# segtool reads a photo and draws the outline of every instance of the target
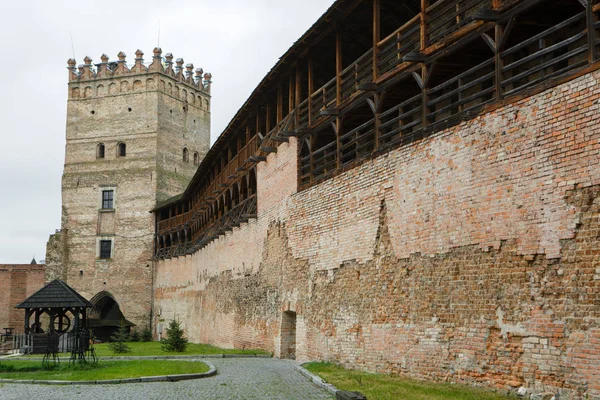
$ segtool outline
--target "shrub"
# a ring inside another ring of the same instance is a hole
[[[188,340],[184,335],[183,329],[181,329],[179,322],[173,319],[170,323],[167,329],[167,338],[162,340],[162,350],[169,352],[184,352],[188,344]]]
[[[153,340],[153,335],[151,330],[149,326],[146,326],[142,332],[141,335],[141,341],[144,342],[149,342]]]
[[[128,328],[124,324],[122,320],[119,330],[113,334],[110,338],[110,342],[108,346],[111,351],[115,353],[126,353],[131,351],[131,349],[126,343],[129,339],[129,335]]]
[[[133,342],[139,342],[140,340],[140,334],[137,330],[133,330],[130,335],[130,341]]]

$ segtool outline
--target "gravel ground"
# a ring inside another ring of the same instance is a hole
[[[218,374],[212,377],[195,380],[176,382],[139,383],[110,385],[69,385],[65,386],[10,384],[0,384],[0,400],[11,400],[33,399],[37,400],[76,399],[231,399],[334,399],[329,393],[313,384],[294,369],[296,362],[288,360],[249,358],[233,358],[229,359],[209,359],[217,367]]]

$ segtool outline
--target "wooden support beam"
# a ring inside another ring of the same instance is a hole
[[[505,30],[502,25],[496,23],[495,28],[495,48],[494,52],[495,62],[495,94],[496,100],[501,100],[502,96],[502,59],[500,56],[500,52],[501,48],[504,38],[503,38]],[[510,20],[514,23],[514,18]]]
[[[370,91],[376,91],[377,89],[377,84],[374,82],[367,82],[369,83],[364,83],[360,84],[357,86],[357,90]]]
[[[312,99],[312,95],[314,91],[314,80],[313,61],[312,56],[309,56],[308,65],[308,125],[310,126],[312,123],[312,112],[313,108]]]
[[[295,86],[295,105],[296,111],[295,118],[295,122],[294,126],[296,127],[299,126],[300,120],[299,121],[300,116],[299,111],[298,112],[301,101],[302,95],[301,89],[301,84],[302,78],[300,69],[299,64],[299,62],[296,62],[296,66],[295,71],[296,71]]]
[[[262,146],[261,145],[260,150],[265,152],[268,153],[275,153],[277,152],[277,148],[275,147],[266,146]]]
[[[593,8],[592,0],[579,0],[585,2],[584,7],[586,7],[586,20],[587,28],[588,50],[588,60],[590,64],[594,62],[597,58],[596,43],[597,38],[597,34],[595,28],[595,18]]]
[[[475,20],[482,21],[490,21],[494,22],[498,20],[500,18],[500,14],[498,11],[487,8],[482,8],[477,11],[473,16],[474,21]]]
[[[426,57],[423,53],[415,51],[412,51],[403,56],[402,61],[405,62],[411,62],[422,63],[426,61]]]
[[[341,75],[343,70],[342,49],[342,33],[341,28],[338,27],[336,34],[336,52],[335,56],[336,60],[336,105],[339,106],[342,101],[342,90],[341,86],[342,82]]]
[[[289,139],[285,137],[281,137],[276,136],[272,137],[272,139],[274,142],[278,142],[282,143],[285,142],[285,143],[289,142]]]
[[[276,122],[277,124],[282,121],[283,117],[283,90],[281,82],[278,86],[277,91],[277,107]]]
[[[288,98],[288,114],[290,114],[294,109],[294,99],[295,89],[294,80],[294,76],[291,72],[290,75],[289,81]]]
[[[378,52],[378,44],[381,40],[381,0],[373,0],[373,41],[372,45],[373,53],[373,62],[372,66],[373,72],[373,82],[377,80],[378,74],[378,59],[379,61]]]
[[[421,0],[420,24],[420,50],[423,50],[427,48],[427,44],[426,25],[426,10],[429,6],[430,2],[429,0]]]
[[[271,103],[267,102],[266,107],[266,120],[265,129],[268,133],[271,129],[271,124],[270,120],[271,110],[270,104]]]
[[[253,162],[257,163],[259,162],[267,160],[265,159],[267,158],[263,156],[259,156],[253,155],[248,158]]]
[[[327,108],[329,109],[325,109],[321,110],[319,114],[322,116],[336,116],[340,113],[339,112],[338,108]]]

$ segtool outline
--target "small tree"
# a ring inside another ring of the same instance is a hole
[[[152,331],[149,326],[146,326],[142,332],[141,335],[141,341],[144,342],[148,342],[152,341],[153,337]]]
[[[130,335],[130,341],[133,342],[139,342],[140,340],[140,333],[136,330],[132,330],[132,331]]]
[[[110,342],[108,346],[111,351],[115,353],[126,353],[131,351],[131,349],[126,343],[129,339],[129,335],[128,328],[125,326],[123,321],[121,321],[120,327],[118,331],[113,334],[110,338]]]
[[[169,352],[184,352],[188,344],[188,340],[184,335],[183,329],[181,328],[179,322],[173,319],[170,323],[167,329],[167,338],[162,340],[162,350]]]

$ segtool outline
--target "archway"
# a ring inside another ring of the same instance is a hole
[[[280,351],[280,359],[296,359],[296,313],[292,311],[286,311],[282,314],[281,327],[281,331],[280,336],[281,340]]]
[[[88,320],[88,325],[93,331],[95,338],[105,342],[109,341],[110,337],[120,328],[121,324],[129,328],[136,325],[126,319],[122,312],[118,303],[109,292],[103,291],[93,297],[90,302],[94,305]]]

